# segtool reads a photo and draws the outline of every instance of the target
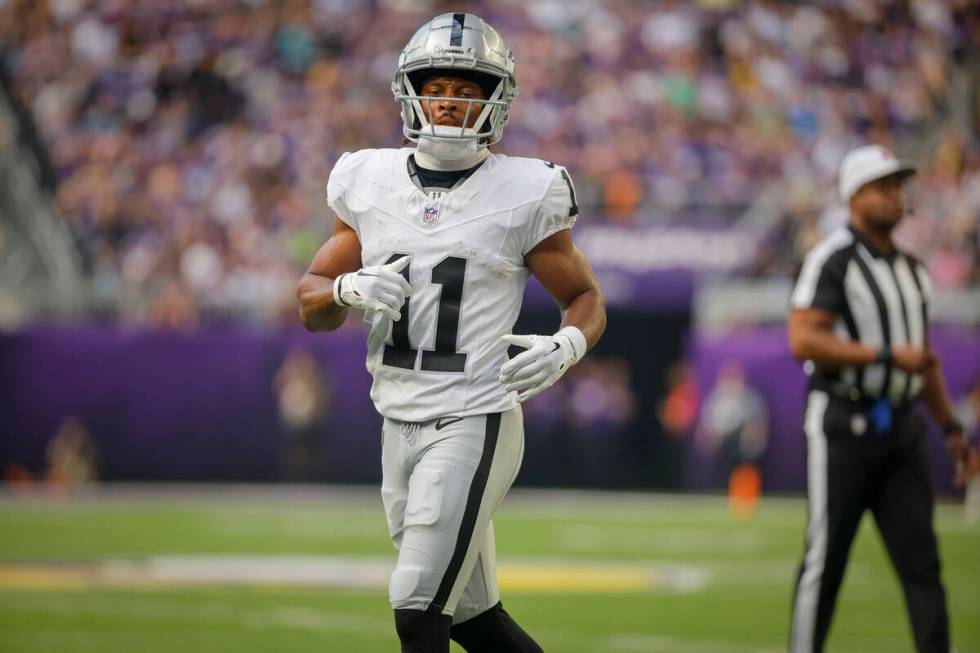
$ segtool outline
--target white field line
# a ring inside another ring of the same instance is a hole
[[[141,559],[112,559],[77,565],[0,564],[0,588],[57,589],[64,586],[87,587],[194,586],[325,587],[345,589],[384,590],[394,564],[394,557],[223,555],[195,555],[191,556],[158,556]],[[699,592],[711,583],[713,574],[704,567],[674,562],[626,561],[526,558],[501,561],[497,571],[501,586],[508,593],[531,592],[669,592],[688,593]]]
[[[107,559],[80,564],[0,563],[0,589],[57,589],[65,587],[221,586],[294,587],[384,591],[394,564],[394,557],[368,556],[203,555],[159,556],[130,559]],[[744,560],[704,559],[692,562],[663,559],[617,560],[571,557],[504,557],[498,560],[498,575],[502,588],[508,593],[537,592],[656,592],[697,593],[710,586],[725,587],[767,586],[792,583],[798,559]],[[856,560],[849,564],[847,586],[873,587],[881,583],[880,574],[875,574],[867,563]]]
[[[392,559],[383,558],[326,557],[306,556],[238,556],[207,555],[203,556],[163,556],[134,561],[108,561],[101,566],[107,581],[124,584],[141,582],[214,585],[219,584],[273,585],[349,588],[380,588],[386,586],[393,566]]]

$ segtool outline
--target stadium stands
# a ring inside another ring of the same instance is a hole
[[[747,276],[787,278],[826,226],[842,219],[832,180],[842,152],[864,139],[883,142],[917,158],[923,172],[914,192],[915,215],[905,227],[941,289],[956,289],[980,283],[980,152],[976,101],[977,55],[967,46],[980,40],[980,9],[966,0],[879,3],[869,0],[799,4],[767,1],[578,2],[494,0],[461,4],[499,25],[518,55],[521,94],[501,148],[508,153],[553,159],[569,166],[577,183],[584,222],[751,230],[758,252],[739,272]],[[398,146],[400,125],[388,86],[407,27],[450,6],[441,2],[310,0],[220,0],[116,2],[0,2],[0,33],[11,35],[4,61],[19,99],[32,110],[58,179],[57,204],[79,246],[94,289],[91,313],[140,322],[189,325],[212,319],[292,320],[294,280],[329,229],[323,189],[331,165],[343,151],[369,146]]]

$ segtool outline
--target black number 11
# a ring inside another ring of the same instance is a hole
[[[431,282],[442,286],[438,309],[434,350],[421,350],[421,371],[464,372],[467,354],[456,351],[464,279],[467,260],[459,257],[447,257],[432,268]],[[392,345],[386,345],[383,354],[383,364],[406,369],[414,369],[418,350],[412,348],[409,341],[409,321],[411,317],[411,297],[407,297],[402,310],[402,319],[392,324]],[[395,254],[385,262],[390,263],[405,255]],[[410,269],[410,265],[401,272],[408,281]]]

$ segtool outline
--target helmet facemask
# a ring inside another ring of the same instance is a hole
[[[480,148],[499,142],[508,116],[510,101],[513,96],[513,89],[509,89],[509,79],[488,73],[440,67],[424,69],[408,72],[399,71],[392,86],[395,99],[401,104],[404,134],[407,139],[419,144],[419,148],[442,159],[457,159],[472,155]],[[425,81],[434,76],[445,76],[461,78],[476,84],[482,89],[485,99],[465,98],[448,98],[444,96],[421,96],[416,87],[421,87]],[[428,119],[421,103],[449,101],[466,106],[461,126],[435,125]],[[475,113],[476,119],[471,127],[466,126]]]
[[[447,13],[435,17],[419,28],[402,51],[391,88],[395,99],[401,106],[404,136],[410,141],[418,143],[420,151],[434,147],[443,151],[430,153],[440,158],[459,159],[500,141],[508,118],[510,104],[517,94],[513,54],[497,31],[478,16],[466,13]],[[483,89],[484,99],[453,98],[454,102],[465,106],[463,123],[461,127],[433,125],[423,111],[422,103],[448,99],[421,95],[423,83],[435,74],[466,79],[475,83]],[[465,126],[475,116],[472,128]]]

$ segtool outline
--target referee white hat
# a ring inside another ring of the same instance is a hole
[[[838,180],[840,197],[844,203],[848,203],[850,199],[861,187],[870,182],[897,173],[901,173],[905,176],[915,174],[916,170],[915,165],[911,162],[899,159],[887,148],[879,145],[868,145],[851,150],[844,158],[840,166]]]

